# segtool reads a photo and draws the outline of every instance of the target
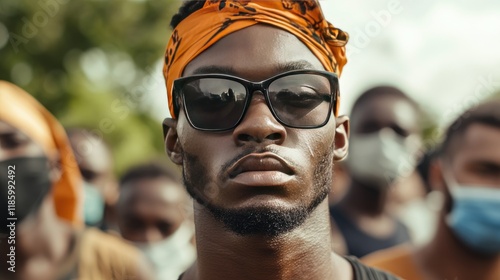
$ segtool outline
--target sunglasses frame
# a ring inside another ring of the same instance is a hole
[[[201,74],[183,77],[174,80],[172,90],[174,112],[177,117],[180,111],[181,103],[185,113],[186,117],[190,125],[196,130],[212,132],[220,132],[233,130],[241,123],[250,105],[254,92],[259,91],[263,94],[267,105],[275,119],[281,124],[287,127],[303,129],[310,129],[319,128],[327,124],[331,116],[332,110],[337,110],[337,104],[340,95],[339,88],[338,76],[334,73],[326,71],[314,70],[293,70],[281,73],[259,82],[253,82],[235,76],[224,74]],[[288,124],[280,119],[271,104],[268,90],[271,83],[280,78],[298,74],[313,74],[325,77],[329,80],[332,92],[330,92],[331,98],[327,115],[324,122],[318,125],[310,126],[296,126]],[[210,129],[197,127],[193,123],[186,108],[184,95],[180,89],[190,82],[204,78],[216,78],[225,79],[237,82],[244,86],[246,93],[245,102],[241,116],[232,127],[221,129]]]

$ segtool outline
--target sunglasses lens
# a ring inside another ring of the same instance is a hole
[[[295,74],[293,75],[285,76],[275,80],[269,85],[269,99],[277,118],[282,122],[291,126],[307,128],[320,126],[326,122],[330,114],[331,106],[331,94],[337,90],[333,88],[329,79],[321,75],[311,74]]]
[[[186,114],[194,126],[201,129],[218,130],[222,130],[229,129],[234,126],[239,121],[243,114],[246,96],[246,88],[241,84],[231,80],[220,78],[202,78],[185,84],[181,90],[183,92],[186,108]]]

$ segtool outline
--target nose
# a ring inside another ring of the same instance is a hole
[[[144,233],[144,238],[145,242],[150,243],[156,242],[162,240],[163,238],[162,234],[161,233],[158,229],[153,226],[151,226],[147,228]]]
[[[287,135],[285,127],[276,120],[272,114],[264,98],[261,94],[254,94],[250,105],[241,123],[233,130],[233,139],[238,146],[241,146],[251,142],[261,143],[267,141],[274,144],[282,144]]]

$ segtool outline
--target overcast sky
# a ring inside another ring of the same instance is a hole
[[[356,97],[369,87],[380,84],[390,84],[398,86],[435,114],[440,125],[446,124],[454,116],[484,97],[492,94],[495,89],[500,89],[500,1],[494,0],[479,1],[461,0],[430,0],[410,1],[388,0],[320,0],[324,13],[329,21],[350,34],[351,39],[347,46],[349,57],[349,61],[341,78],[342,112],[347,113]]]

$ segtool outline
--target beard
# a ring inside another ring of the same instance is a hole
[[[247,207],[239,209],[233,209],[221,207],[213,204],[208,197],[202,194],[212,192],[212,195],[216,195],[220,186],[213,187],[214,186],[209,177],[207,169],[201,164],[197,156],[184,152],[183,155],[183,180],[187,190],[191,197],[206,208],[216,220],[222,223],[226,229],[243,236],[250,235],[262,235],[274,237],[284,234],[302,225],[305,221],[318,206],[327,196],[331,189],[332,181],[333,148],[322,155],[314,168],[313,185],[313,198],[308,202],[288,209],[258,206],[254,207]],[[226,170],[230,165],[242,157],[254,151],[246,151],[234,159],[223,166],[222,171]],[[212,186],[211,190],[205,190],[199,188],[202,186]]]

